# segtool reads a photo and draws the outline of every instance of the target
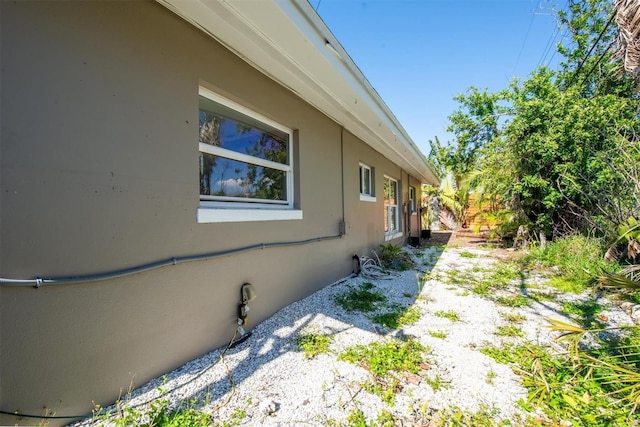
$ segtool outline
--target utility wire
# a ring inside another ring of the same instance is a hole
[[[538,5],[532,14],[532,17],[528,28],[522,45],[517,58],[512,74],[514,74],[515,75],[517,67],[528,38],[534,20],[536,15],[535,13],[537,10],[539,5]]]
[[[591,74],[600,63],[602,60],[606,55],[613,44],[614,44],[615,40],[612,40],[607,47],[599,57],[595,64],[590,68],[586,75],[581,82],[579,86],[582,86],[585,82],[590,76]]]
[[[33,286],[37,288],[43,285],[57,285],[94,282],[108,280],[139,273],[164,267],[192,261],[208,260],[255,250],[277,247],[285,247],[309,244],[310,243],[342,238],[344,234],[340,234],[310,238],[303,240],[278,242],[262,243],[252,245],[223,251],[201,254],[177,257],[124,269],[109,272],[83,276],[77,276],[54,278],[45,278],[37,277],[33,279],[13,279],[0,277],[0,286]]]
[[[573,74],[567,86],[570,87],[577,76],[580,70],[595,48],[612,22],[616,15],[615,10],[611,16],[607,23],[601,32],[596,40],[592,45],[589,51],[579,64],[576,70]]]

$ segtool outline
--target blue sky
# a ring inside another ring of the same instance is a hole
[[[446,131],[447,117],[458,107],[453,97],[471,86],[496,91],[505,88],[513,77],[525,78],[541,64],[554,66],[560,58],[554,47],[561,39],[549,0],[308,0],[399,120],[405,129],[426,156],[429,151],[428,140],[438,136],[443,143],[453,139]],[[567,0],[557,0],[563,7]]]

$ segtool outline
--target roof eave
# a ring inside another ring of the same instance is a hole
[[[295,93],[386,157],[425,183],[437,183],[438,179],[428,162],[384,102],[315,11],[306,0],[283,0],[252,2],[237,0],[156,0],[161,4],[218,41],[252,66]]]

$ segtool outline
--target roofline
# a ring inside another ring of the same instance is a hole
[[[156,0],[169,9],[225,46],[253,67],[289,89],[386,157],[425,183],[436,184],[439,180],[432,167],[394,115],[320,17],[306,0],[245,1],[241,0]]]

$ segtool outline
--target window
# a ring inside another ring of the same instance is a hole
[[[375,202],[376,200],[374,190],[374,169],[366,164],[360,163],[359,166],[360,190],[360,200],[363,201]]]
[[[201,87],[199,93],[199,123],[198,140],[199,144],[200,196],[199,222],[219,222],[280,219],[301,219],[302,212],[293,210],[292,131],[266,118]]]
[[[416,194],[415,187],[410,186],[409,189],[409,210],[410,214],[415,214],[416,212]]]
[[[398,183],[395,179],[385,176],[384,179],[384,220],[385,240],[390,240],[402,236],[402,232],[400,231],[398,205]]]

